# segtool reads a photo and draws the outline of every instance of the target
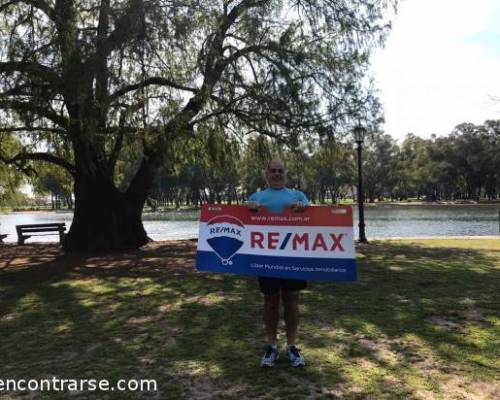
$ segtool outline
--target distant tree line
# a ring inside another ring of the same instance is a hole
[[[243,146],[212,133],[201,137],[199,142],[178,152],[177,160],[169,170],[162,170],[154,182],[151,197],[161,205],[200,204],[204,202],[241,202],[251,193],[266,186],[262,173],[268,160],[277,156],[287,162],[289,186],[304,190],[313,202],[321,203],[338,201],[356,193],[357,170],[355,144],[347,138],[338,139],[332,138],[314,143],[306,143],[293,149],[281,145],[265,137],[253,137]],[[500,121],[487,121],[481,125],[467,123],[459,124],[449,136],[439,137],[432,135],[430,139],[424,139],[408,133],[401,144],[387,134],[371,134],[366,138],[363,150],[363,172],[366,201],[373,202],[385,199],[404,201],[413,198],[420,200],[492,200],[500,198]]]
[[[356,196],[357,169],[356,146],[348,136],[341,138],[330,137],[319,142],[305,142],[292,149],[264,136],[251,137],[243,144],[219,131],[206,129],[194,139],[177,142],[171,156],[172,161],[168,167],[160,168],[152,186],[147,204],[152,208],[187,205],[198,206],[203,203],[241,203],[251,193],[266,186],[263,171],[271,158],[283,158],[288,168],[288,186],[304,190],[314,203],[334,203],[351,196]],[[363,169],[365,196],[368,202],[387,200],[401,201],[412,199],[433,201],[446,200],[494,200],[500,198],[500,120],[490,120],[481,125],[466,123],[460,124],[447,136],[425,139],[409,133],[400,144],[389,135],[380,133],[367,134],[363,148]],[[37,195],[51,195],[53,208],[73,207],[71,176],[56,166],[38,162],[35,174],[30,180]],[[3,165],[0,169],[3,184],[0,188],[0,206],[22,204],[20,192],[16,191],[23,179],[16,170]],[[126,188],[138,167],[141,155],[132,145],[126,148],[127,156],[117,167],[117,187]],[[11,139],[8,145],[15,146],[15,141]]]

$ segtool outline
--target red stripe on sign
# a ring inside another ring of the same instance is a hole
[[[219,221],[224,222],[234,223],[233,216],[246,225],[266,225],[289,226],[336,226],[349,227],[353,226],[353,219],[352,208],[349,206],[307,206],[304,212],[295,212],[290,208],[285,209],[282,213],[277,214],[268,212],[265,208],[261,208],[258,212],[250,211],[246,206],[240,205],[218,205],[206,204],[202,206],[200,222],[208,222],[213,223],[213,219],[217,217],[229,219],[226,221]]]

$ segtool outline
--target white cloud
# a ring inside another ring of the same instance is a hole
[[[376,82],[385,111],[386,122],[385,131],[394,137],[401,138],[409,131],[425,138],[431,134],[446,135],[458,124],[464,122],[482,123],[485,119],[500,118],[500,104],[491,101],[491,96],[500,96],[500,81],[497,77],[500,70],[500,4],[495,0],[455,1],[449,0],[406,0],[401,3],[385,48],[374,55],[372,66]]]

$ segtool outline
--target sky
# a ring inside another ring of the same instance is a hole
[[[500,0],[402,0],[399,4],[398,11],[393,20],[393,28],[386,42],[385,48],[376,51],[372,59],[372,72],[385,112],[384,131],[400,141],[408,132],[427,139],[434,133],[440,136],[447,136],[456,125],[465,122],[480,124],[489,119],[500,119]]]

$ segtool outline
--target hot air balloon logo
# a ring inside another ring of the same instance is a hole
[[[243,245],[243,236],[244,224],[238,219],[232,216],[226,215],[223,215],[212,218],[207,222],[208,232],[208,237],[207,242],[221,261],[223,265],[232,265],[233,263],[231,259]]]

